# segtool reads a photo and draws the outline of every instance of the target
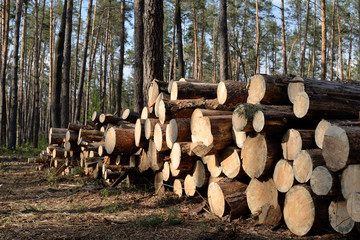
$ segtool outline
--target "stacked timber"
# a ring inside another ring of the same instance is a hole
[[[147,183],[153,181],[154,193],[161,195],[169,188],[179,197],[199,194],[208,199],[210,211],[221,218],[229,214],[230,219],[251,217],[260,224],[277,225],[283,218],[289,230],[300,237],[329,227],[342,234],[348,234],[360,220],[360,140],[360,123],[359,119],[360,103],[360,85],[328,82],[296,77],[260,75],[254,75],[249,82],[222,81],[218,84],[208,83],[190,79],[183,79],[167,83],[154,79],[148,90],[148,102],[140,114],[126,109],[120,117],[110,114],[94,113],[88,124],[77,129],[52,130],[53,136],[49,137],[49,151],[55,151],[57,158],[67,159],[65,153],[71,150],[86,172],[97,178],[101,176],[114,186],[125,179],[133,183],[144,177]],[[51,162],[56,157],[41,156]],[[33,160],[39,163],[46,160]]]

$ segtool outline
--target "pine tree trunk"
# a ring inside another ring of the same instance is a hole
[[[307,0],[306,20],[305,29],[304,38],[303,40],[302,51],[300,63],[300,75],[303,76],[304,76],[305,67],[305,54],[306,48],[307,36],[308,28],[309,18],[309,14],[310,8],[309,10],[310,0]]]
[[[122,93],[123,73],[124,57],[125,37],[125,0],[121,0],[121,21],[120,40],[120,50],[119,69],[119,76],[117,90],[117,94],[116,109],[118,116],[120,116],[122,109],[122,103],[121,105],[122,97]]]
[[[17,122],[18,100],[18,64],[19,58],[18,54],[19,50],[19,40],[20,30],[21,16],[22,6],[23,0],[17,0],[16,3],[15,27],[14,40],[14,44],[13,49],[14,47],[13,64],[13,77],[11,85],[11,102],[10,113],[9,130],[8,149],[15,149],[16,143],[16,136],[17,128],[16,124]]]
[[[34,82],[34,104],[33,119],[34,125],[33,144],[35,148],[38,146],[39,131],[40,125],[40,101],[39,96],[40,86],[39,80],[40,76],[39,75],[40,47],[40,39],[38,27],[39,27],[38,18],[38,13],[39,11],[38,6],[38,2],[39,1],[35,0],[35,24],[34,39],[35,49],[34,51],[35,55],[33,68]]]
[[[54,73],[54,79],[52,89],[53,94],[52,95],[52,127],[61,127],[61,96],[62,74],[63,64],[64,58],[63,54],[64,48],[65,32],[66,10],[67,0],[64,0],[64,6],[62,15],[61,19],[61,23],[57,39],[55,45],[55,50]]]
[[[143,84],[143,61],[144,39],[144,24],[143,20],[144,8],[144,0],[134,0],[134,22],[135,20],[134,29],[134,33],[135,53],[134,76],[134,111],[139,112],[144,106],[144,100],[142,88]]]
[[[193,65],[194,63],[193,69],[194,67],[193,74],[193,78],[196,79],[198,78],[198,52],[197,35],[197,31],[198,33],[197,26],[197,11],[195,9],[195,5],[193,8],[193,13],[194,21],[193,19],[194,29],[194,61]]]
[[[227,0],[220,0],[219,13],[219,32],[220,54],[219,58],[220,62],[220,81],[228,80],[229,78],[229,74],[228,76],[229,71],[228,69],[229,65],[228,58],[229,60],[228,53],[228,46],[227,25]]]
[[[76,102],[76,96],[78,69],[78,61],[79,43],[79,39],[82,22],[81,16],[82,8],[82,0],[80,0],[79,5],[78,21],[77,30],[76,44],[75,53],[75,63],[73,77],[73,86],[72,111],[71,110],[72,114],[72,122],[76,121],[75,120]]]
[[[255,73],[259,74],[260,72],[260,26],[259,11],[258,0],[256,0],[256,64]]]
[[[321,23],[322,29],[321,27],[321,32],[322,38],[321,36],[322,41],[321,54],[321,80],[326,80],[326,68],[327,70],[326,63],[326,2],[325,0],[321,0]]]
[[[339,8],[339,2],[338,4],[337,13],[338,31],[338,38],[339,52],[340,70],[340,80],[343,80],[344,78],[343,60],[342,42],[341,24],[341,18]]]
[[[81,108],[83,95],[83,88],[85,76],[86,68],[86,63],[88,55],[87,52],[88,51],[89,39],[90,27],[92,15],[92,10],[93,0],[89,0],[88,10],[87,15],[87,20],[85,34],[84,48],[82,58],[81,68],[80,73],[79,86],[78,95],[76,103],[76,108],[74,120],[75,122],[80,121]]]
[[[350,81],[351,77],[351,65],[352,51],[353,35],[353,30],[351,25],[351,29],[349,48],[349,54],[348,52],[349,56],[348,60],[347,75],[347,79],[349,79]]]
[[[182,35],[182,31],[181,12],[181,8],[180,1],[182,0],[175,0],[175,19],[177,31],[177,37],[178,55],[179,73],[181,78],[184,78],[185,76],[185,65],[183,57],[183,50]]]
[[[144,54],[143,58],[144,74],[143,92],[147,92],[152,80],[157,79],[161,81],[163,80],[163,22],[164,18],[163,11],[163,0],[146,0],[144,8]],[[144,102],[147,103],[148,101],[148,96],[144,94]]]
[[[335,21],[335,0],[333,0],[332,15],[331,31],[330,42],[330,81],[333,81],[333,71],[334,53],[334,39]]]
[[[215,47],[216,43],[216,19],[214,18],[213,26],[212,43],[212,68],[213,66],[212,73],[212,82],[215,83],[216,83],[216,45]]]
[[[287,75],[287,65],[286,50],[286,46],[285,29],[285,25],[284,8],[284,0],[282,0],[281,3],[281,12],[282,30],[282,42],[283,60],[283,75]]]

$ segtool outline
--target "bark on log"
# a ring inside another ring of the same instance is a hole
[[[73,141],[77,141],[78,137],[78,131],[73,130],[69,130],[66,132],[65,139],[67,142],[71,141],[75,142]]]
[[[288,160],[294,160],[296,155],[304,148],[307,149],[311,149],[316,147],[315,141],[314,138],[315,131],[313,130],[298,129],[298,130],[293,129],[289,129],[284,136],[283,136],[281,145],[283,152],[283,157]]]
[[[64,156],[65,152],[66,152],[64,148],[55,148],[52,152],[52,157],[55,158],[64,158]]]
[[[104,132],[102,132],[98,130],[92,130],[80,129],[78,137],[78,139],[82,138],[88,141],[100,141],[102,140],[104,136]]]
[[[318,229],[329,221],[327,219],[328,215],[327,210],[329,204],[327,199],[322,198],[314,197],[309,186],[305,185],[295,185],[286,193],[284,207],[284,219],[287,226],[291,232],[298,236],[303,236],[309,233],[310,231]]]
[[[56,134],[54,135],[60,134],[65,135],[68,129],[64,128],[50,128],[49,133],[50,134]]]
[[[148,157],[147,152],[143,149],[140,157],[138,166],[140,173],[144,172],[150,168],[150,161]]]
[[[215,150],[213,148],[213,144],[212,144],[208,146],[206,145],[202,142],[198,142],[194,143],[191,143],[191,152],[197,156],[199,157],[203,157],[207,155],[214,154],[215,152]]]
[[[288,192],[293,185],[294,181],[294,176],[292,162],[282,159],[281,160],[277,162],[273,173],[273,179],[275,184],[278,191],[284,193]]]
[[[99,123],[99,118],[101,114],[101,113],[94,111],[91,117],[91,121],[96,124],[97,123]]]
[[[350,195],[353,193],[360,192],[360,165],[358,164],[353,164],[355,165],[350,165],[345,169],[341,175],[341,190],[342,194],[345,199],[349,199]]]
[[[324,165],[325,163],[324,159],[323,158],[321,149],[310,149],[306,150],[301,150],[295,157],[293,164],[293,168],[295,179],[300,183],[305,183],[309,181],[311,177],[313,170],[314,169],[318,166]]]
[[[322,153],[327,166],[330,170],[335,172],[345,168],[347,165],[360,162],[360,154],[359,156],[360,148],[360,127],[346,127],[330,126],[326,131],[324,136],[323,149]]]
[[[260,224],[275,225],[281,220],[282,214],[280,207],[278,203],[278,192],[276,188],[275,184],[272,178],[267,178],[259,179],[253,178],[250,182],[248,186],[246,191],[247,203],[250,210],[252,214],[258,216]]]
[[[69,123],[68,128],[68,130],[73,130],[78,132],[79,130],[83,128],[84,129],[91,129],[91,127],[80,124],[73,123]]]
[[[272,104],[283,105],[290,104],[287,94],[287,88],[289,77],[283,76],[278,76],[276,75],[272,76],[263,74],[261,75],[256,75],[251,78],[249,83],[248,92],[248,96],[247,103],[256,104],[262,103],[263,104]]]
[[[249,211],[246,200],[246,191],[247,185],[232,179],[228,179],[224,178],[218,182],[213,182],[209,185],[208,190],[208,200],[210,207],[210,211],[216,215],[220,217],[230,214],[230,219],[237,218],[244,215],[248,213]]]
[[[110,114],[100,114],[99,118],[99,122],[105,125],[106,124],[111,124],[118,125],[119,122],[123,120],[122,118],[116,115]]]
[[[253,133],[248,136],[245,141],[241,152],[242,166],[247,175],[251,178],[257,178],[265,174],[272,166],[274,162],[280,159],[280,152],[279,145],[276,140],[267,138],[262,134],[257,133]]]
[[[190,118],[180,118],[176,119],[172,119],[167,126],[166,132],[166,136],[167,142],[175,143],[176,142],[189,142],[192,140],[191,139]]]
[[[239,82],[231,80],[224,80],[226,81],[222,81],[218,84],[217,91],[217,99],[219,103],[220,104],[234,106],[238,104],[239,103],[245,103],[247,100],[248,95],[245,82]]]
[[[336,199],[332,201],[331,202],[328,209],[329,219],[330,224],[333,229],[337,232],[343,234],[348,234],[354,227],[355,223],[353,219],[349,216],[347,209],[347,203],[345,200],[341,199]]]
[[[296,117],[302,118],[309,114],[316,118],[351,119],[358,118],[360,109],[360,100],[347,99],[343,98],[337,98],[325,95],[316,95],[308,96],[308,94],[304,92],[299,92],[295,98],[293,107],[293,111]]]
[[[313,79],[297,77],[289,81],[288,88],[288,93],[290,101],[292,100],[292,104],[298,92],[305,92],[309,95],[326,95],[330,97],[339,97],[347,99],[355,99],[360,100],[360,90],[359,86],[344,83],[324,81],[320,81]]]
[[[142,116],[138,113],[129,109],[128,109],[124,110],[124,111],[122,115],[122,119],[131,123],[135,123],[137,119],[141,117]]]
[[[94,142],[88,143],[90,144],[86,146],[86,149],[89,151],[97,151],[100,146],[104,146],[105,142],[103,141],[99,141],[101,142]]]
[[[113,154],[122,153],[130,155],[136,152],[138,149],[135,145],[134,129],[116,128],[113,127],[108,130],[105,137],[105,148],[107,153],[109,154]]]
[[[214,83],[201,83],[179,82],[173,82],[171,89],[170,98],[171,100],[186,99],[196,99],[198,98],[213,99],[217,98],[217,88],[218,84]]]
[[[53,133],[49,133],[49,140],[48,140],[50,145],[56,144],[60,145],[61,144],[65,141],[66,134],[59,134]]]
[[[199,159],[196,157],[190,156],[186,154],[186,151],[183,151],[182,147],[179,143],[175,143],[171,151],[170,157],[171,159],[171,165],[172,165],[174,169],[179,170],[188,171],[194,168],[195,162]]]

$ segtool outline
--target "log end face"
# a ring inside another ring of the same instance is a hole
[[[206,175],[205,168],[201,160],[197,160],[195,165],[193,174],[192,178],[195,184],[195,186],[199,188],[203,186],[205,182]]]
[[[174,169],[178,169],[179,166],[181,161],[181,147],[179,143],[174,143],[173,148],[172,148],[170,157],[171,159],[171,165],[172,165]]]
[[[332,171],[337,171],[342,169],[346,167],[348,160],[349,153],[350,149],[348,138],[346,132],[341,128],[337,126],[330,126],[326,131],[324,135],[323,148],[322,153],[327,167]]]
[[[343,172],[341,176],[341,190],[342,194],[345,199],[349,199],[349,198],[351,194],[356,192],[360,192],[360,164],[352,164],[347,167]]]
[[[217,183],[215,182],[213,182],[209,184],[208,189],[208,199],[210,207],[210,211],[216,215],[220,217],[223,217],[225,210],[225,202],[224,195],[221,189]]]
[[[123,119],[127,119],[129,117],[130,113],[130,109],[126,109],[123,111],[122,118]]]
[[[317,195],[321,196],[325,196],[330,192],[332,185],[333,180],[331,175],[328,169],[324,166],[317,166],[313,171],[310,180],[310,185],[313,192]]]
[[[247,103],[254,104],[259,104],[265,95],[266,89],[266,84],[264,78],[260,75],[254,75],[250,80],[250,82],[248,90],[248,96]]]
[[[102,123],[104,123],[106,118],[106,115],[104,114],[100,114],[99,118],[99,122]]]
[[[144,107],[143,108],[141,112],[141,117],[140,118],[144,120],[146,120],[148,117],[148,112],[149,114],[148,107],[146,106]]]
[[[166,109],[165,104],[163,100],[162,99],[159,103],[158,108],[158,117],[161,124],[165,124],[164,123],[166,120]]]
[[[246,136],[246,132],[242,131],[236,131],[233,127],[232,130],[233,139],[235,142],[238,148],[242,148],[245,140],[246,140],[247,134]]]
[[[235,110],[233,113],[232,118],[232,124],[233,128],[237,131],[241,131],[246,127],[248,120],[245,114],[245,109],[243,112],[240,107],[240,109],[239,110]]]
[[[257,134],[253,135],[249,135],[246,139],[241,153],[241,157],[243,161],[242,164],[244,170],[249,177],[254,178],[260,177],[264,172],[267,159],[267,146],[265,138],[262,134]]]
[[[296,77],[291,81],[295,81],[294,82],[290,82],[288,85],[287,91],[289,99],[291,103],[294,103],[296,95],[300,92],[304,92],[305,90],[303,81],[305,81],[300,77]]]
[[[353,228],[355,224],[354,220],[349,216],[347,209],[347,202],[342,200],[333,200],[330,204],[328,210],[330,224],[334,230],[342,234],[346,234],[350,232]]]
[[[318,124],[315,130],[315,140],[317,147],[319,147],[321,150],[323,147],[324,136],[326,131],[331,125],[332,124],[328,121],[323,119]]]
[[[239,175],[239,174],[241,167],[241,161],[239,156],[238,151],[234,150],[231,155],[228,156],[221,161],[221,165],[222,171],[228,178],[234,178]]]
[[[178,94],[178,86],[177,82],[173,82],[172,87],[171,85],[170,100],[177,100]]]
[[[116,133],[115,128],[111,127],[107,132],[105,138],[105,142],[104,144],[106,152],[110,154],[114,151],[116,143]]]
[[[307,234],[311,229],[313,225],[315,218],[315,207],[309,190],[302,185],[296,185],[289,190],[286,194],[285,198],[284,211],[284,219],[287,226],[291,232],[298,236],[303,236]]]
[[[220,104],[224,104],[226,102],[227,96],[227,91],[226,86],[224,82],[220,82],[218,85],[217,90],[217,99],[219,103]]]
[[[92,115],[91,120],[92,122],[96,122],[98,120],[99,114],[98,112],[94,111]]]
[[[145,134],[145,138],[149,140],[151,137],[151,121],[150,119],[146,119],[144,126]]]
[[[182,183],[181,183],[180,179],[175,179],[173,185],[174,192],[178,197],[182,197],[183,193]]]
[[[307,151],[305,150],[301,150],[295,157],[294,159],[293,166],[294,175],[296,180],[300,183],[305,183],[309,181],[312,174],[313,167],[313,163],[311,157]]]
[[[171,121],[170,119],[169,125],[168,123],[167,129],[169,129],[167,136],[172,143],[175,143],[177,139],[178,135],[178,126],[176,122],[176,119],[172,119]]]
[[[188,196],[194,196],[196,191],[196,186],[195,182],[193,178],[189,173],[185,178],[184,183],[185,194]]]
[[[154,140],[155,146],[157,151],[161,151],[163,143],[163,136],[161,127],[159,123],[155,125],[154,130]]]
[[[135,134],[134,132],[135,136],[134,136],[135,138],[135,146],[139,147],[140,145],[142,130],[141,119],[137,119],[135,126]]]
[[[283,136],[281,145],[283,152],[283,157],[288,160],[294,160],[296,155],[297,154],[301,151],[302,147],[302,141],[300,133],[297,130],[293,129],[289,129],[284,136]]]
[[[352,192],[347,200],[347,205],[346,203],[348,213],[352,219],[352,220],[356,222],[360,222],[360,192],[354,192],[353,194]]]
[[[222,167],[220,164],[218,155],[212,154],[210,155],[209,155],[202,157],[202,162],[206,163],[208,171],[209,171],[212,177],[219,177],[222,172]]]
[[[253,121],[253,127],[256,132],[260,132],[264,129],[265,123],[265,117],[263,112],[262,111],[258,111],[254,114]]]
[[[167,161],[165,162],[164,162],[162,171],[163,179],[164,181],[168,181],[170,176],[170,171],[169,162]]]
[[[277,188],[279,192],[286,193],[293,186],[294,178],[293,168],[289,162],[283,159],[279,161],[278,161],[276,165],[274,170],[273,177],[276,187]]]
[[[310,103],[309,97],[308,96],[306,92],[300,92],[296,95],[293,106],[293,111],[296,117],[299,118],[303,118],[307,113],[309,109]]]

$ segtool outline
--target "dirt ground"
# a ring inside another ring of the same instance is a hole
[[[4,157],[0,157],[0,239],[291,239],[298,238],[288,231],[284,223],[282,223],[274,229],[268,226],[256,225],[254,220],[250,218],[230,221],[226,218],[220,219],[209,213],[205,201],[201,197],[189,198],[184,197],[179,199],[169,191],[164,198],[155,196],[150,189],[129,188],[122,186],[112,189],[100,181],[96,181],[79,175],[55,178],[51,170],[37,171],[23,159]],[[315,235],[301,239],[343,239],[350,238],[327,230],[319,235]],[[351,238],[357,238],[351,234]]]

